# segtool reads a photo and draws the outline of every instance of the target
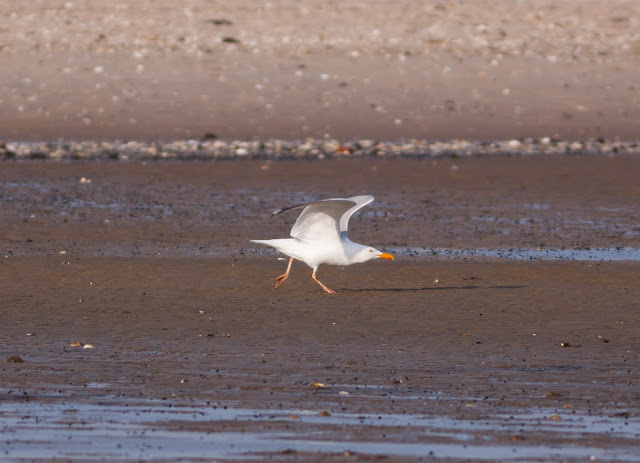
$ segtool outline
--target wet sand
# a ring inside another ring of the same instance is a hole
[[[638,338],[639,261],[503,260],[455,253],[462,249],[535,249],[638,248],[638,157],[556,157],[414,160],[348,160],[340,161],[165,163],[4,162],[0,175],[0,247],[0,296],[4,322],[0,328],[3,357],[19,356],[24,363],[3,362],[0,395],[0,433],[5,459],[126,460],[220,459],[262,457],[288,461],[366,461],[380,457],[406,461],[422,459],[529,461],[637,461],[640,432]],[[319,277],[339,294],[327,295],[310,279],[310,270],[297,262],[288,281],[276,290],[272,284],[286,264],[267,251],[250,246],[249,238],[285,237],[295,216],[268,218],[268,211],[303,199],[372,192],[378,199],[351,222],[351,238],[395,252],[397,259],[342,268],[320,267]]]
[[[101,435],[102,414],[110,413],[117,426],[139,432],[180,431],[173,446],[165,443],[168,454],[184,452],[186,456],[228,457],[271,447],[244,447],[242,432],[254,433],[266,440],[283,439],[270,453],[276,456],[293,446],[301,451],[311,447],[295,443],[295,439],[329,443],[327,452],[312,452],[318,460],[325,453],[336,458],[344,449],[356,452],[366,443],[381,444],[373,454],[420,457],[431,451],[442,457],[457,455],[439,448],[441,444],[470,445],[478,457],[494,455],[507,460],[512,453],[535,446],[543,461],[555,461],[569,449],[582,461],[595,451],[605,461],[638,455],[638,296],[637,263],[600,264],[544,262],[399,262],[323,271],[339,292],[335,297],[324,295],[300,268],[279,290],[273,290],[271,279],[283,269],[270,258],[69,258],[33,256],[5,259],[2,270],[11,282],[3,282],[4,317],[3,352],[20,355],[25,363],[3,365],[2,412],[16,402],[59,410],[51,426],[65,437],[77,430]],[[32,447],[45,453],[45,435],[33,432],[38,411],[18,411],[31,417],[1,430],[8,457],[20,457],[22,427],[33,433]],[[205,433],[213,441],[202,450],[188,450],[189,433]],[[130,457],[160,457],[159,443],[152,441],[148,449],[131,450]],[[71,457],[75,447],[65,441],[49,455]],[[134,427],[137,417],[126,415],[126,404],[151,417]],[[236,417],[217,416],[212,407],[241,408]],[[225,437],[235,448],[218,447],[214,436],[220,432],[234,433]],[[121,455],[125,451],[96,449],[95,457]],[[68,346],[75,340],[95,346],[92,350]],[[299,416],[307,414],[319,419],[310,423]],[[386,418],[382,425],[375,424],[378,414]],[[312,388],[319,381],[327,388]]]

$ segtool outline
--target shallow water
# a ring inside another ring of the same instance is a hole
[[[485,460],[521,461],[525,459],[588,458],[604,461],[636,461],[640,450],[640,418],[601,417],[542,409],[534,413],[495,415],[474,421],[449,417],[383,413],[362,415],[346,413],[324,414],[309,410],[269,410],[238,408],[202,404],[171,406],[154,401],[142,403],[124,403],[117,401],[113,404],[91,404],[71,402],[37,403],[7,402],[0,404],[1,429],[5,461],[42,457],[90,460],[112,460],[175,458],[193,460],[205,458],[245,458],[262,454],[288,452],[341,453],[345,452],[395,456],[414,456],[429,455],[440,458],[471,458]],[[514,444],[508,440],[529,433],[563,436],[563,441],[554,445]],[[612,448],[589,445],[589,440],[604,436],[618,441],[618,447]],[[230,432],[224,429],[230,422],[237,428],[250,425],[249,429]],[[283,424],[294,427],[296,431],[284,429]]]
[[[401,255],[421,257],[475,257],[480,256],[520,260],[560,260],[583,261],[640,261],[640,249],[628,247],[617,247],[615,248],[558,249],[547,249],[543,248],[533,249],[489,249],[485,248],[467,249],[425,248],[384,248],[389,252]]]

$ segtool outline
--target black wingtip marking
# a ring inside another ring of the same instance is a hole
[[[291,210],[305,207],[312,203],[307,203],[305,204],[297,205],[279,209],[274,211],[269,215],[272,216]]]

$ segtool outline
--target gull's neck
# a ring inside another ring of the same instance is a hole
[[[361,244],[354,242],[350,240],[345,232],[341,233],[343,247],[347,256],[350,257],[356,254],[363,249],[368,247]]]

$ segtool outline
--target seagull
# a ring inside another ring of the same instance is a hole
[[[378,250],[374,248],[353,242],[348,238],[348,222],[351,216],[360,209],[374,200],[372,195],[362,195],[348,198],[335,198],[316,201],[276,210],[271,215],[275,215],[287,211],[303,208],[290,233],[291,238],[264,240],[250,240],[251,242],[270,246],[290,257],[288,265],[285,273],[276,278],[275,288],[279,287],[288,277],[294,260],[298,260],[303,262],[313,269],[312,277],[322,288],[326,293],[336,293],[317,279],[316,274],[319,265],[323,264],[344,266],[368,261],[375,258],[394,260],[392,255]]]

